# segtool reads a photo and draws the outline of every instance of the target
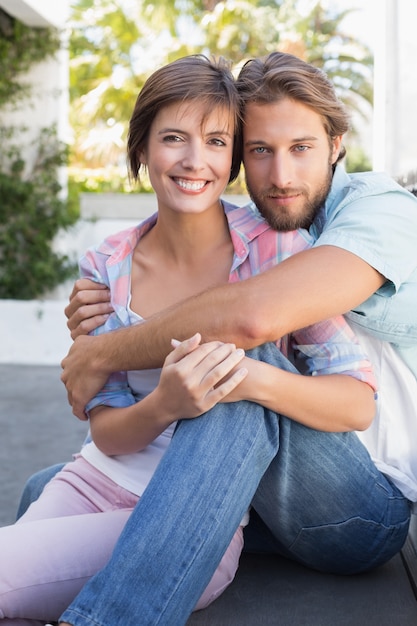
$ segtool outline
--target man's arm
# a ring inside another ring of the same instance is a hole
[[[112,371],[159,367],[170,350],[172,338],[183,340],[197,332],[201,333],[204,341],[219,340],[229,342],[246,349],[274,340],[290,332],[347,311],[364,301],[382,285],[385,279],[372,267],[355,255],[335,246],[319,246],[299,253],[264,273],[244,281],[225,285],[206,291],[152,317],[146,323],[94,337],[78,336],[62,364],[63,370],[62,379],[66,386],[74,414],[82,418],[85,404],[102,386]]]

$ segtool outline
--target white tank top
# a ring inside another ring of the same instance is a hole
[[[81,455],[91,464],[117,484],[136,495],[141,496],[171,440],[177,422],[171,425],[143,450],[132,454],[109,456],[100,451],[93,441],[88,443],[81,449]],[[147,395],[158,385],[161,369],[152,369],[150,370],[141,370],[128,372],[128,384],[134,394]],[[144,320],[128,307],[129,316],[132,324],[136,324]]]

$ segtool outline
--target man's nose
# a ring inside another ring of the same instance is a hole
[[[271,182],[275,187],[283,189],[291,185],[293,181],[293,176],[292,165],[289,158],[284,155],[280,154],[275,154],[272,160],[270,174]]]

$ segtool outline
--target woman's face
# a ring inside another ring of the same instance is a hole
[[[218,201],[229,181],[232,160],[234,127],[233,115],[227,109],[219,107],[214,109],[207,114],[207,107],[198,101],[171,104],[161,109],[155,118],[150,128],[147,145],[140,155],[140,160],[147,168],[152,186],[157,196],[159,209],[167,208],[182,213],[200,213],[214,206],[218,209]]]

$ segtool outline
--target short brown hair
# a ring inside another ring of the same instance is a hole
[[[127,147],[129,168],[132,177],[137,180],[141,166],[139,154],[146,146],[150,127],[157,114],[163,107],[176,103],[195,101],[202,102],[206,105],[208,115],[215,107],[223,107],[233,113],[235,124],[234,144],[231,171],[229,182],[233,181],[239,173],[241,162],[241,148],[239,106],[239,97],[229,63],[224,58],[210,59],[203,55],[190,55],[176,60],[156,70],[146,81],[137,98],[129,126]]]
[[[345,134],[349,130],[350,120],[345,106],[337,96],[333,85],[324,71],[288,53],[274,52],[264,57],[250,60],[241,69],[237,82],[237,87],[240,95],[243,118],[246,104],[250,103],[267,104],[286,98],[301,102],[312,109],[321,116],[330,142],[337,136]],[[337,160],[342,159],[345,155],[345,150],[343,146]]]

